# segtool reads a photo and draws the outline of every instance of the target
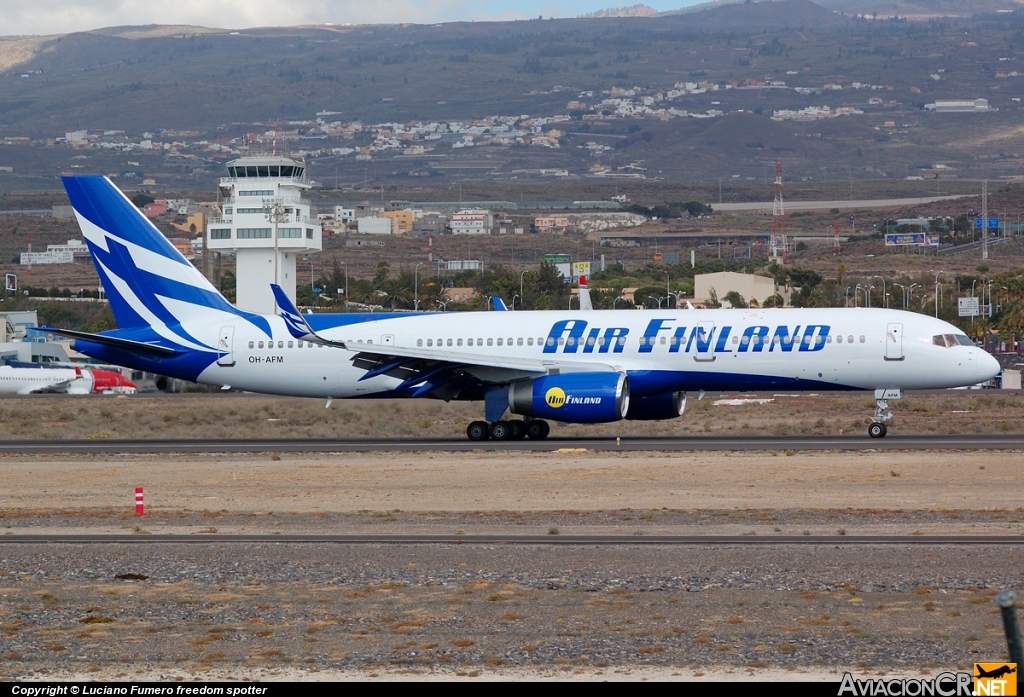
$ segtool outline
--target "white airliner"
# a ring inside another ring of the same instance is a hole
[[[4,364],[0,369],[0,394],[13,394],[24,395],[43,392],[60,392],[72,394],[90,394],[93,389],[93,380],[90,371],[65,367],[14,367]]]
[[[545,438],[549,432],[548,422],[600,423],[626,419],[668,419],[682,416],[688,392],[714,390],[874,390],[877,406],[868,432],[882,438],[891,415],[886,401],[900,397],[903,389],[960,387],[987,380],[998,374],[999,364],[952,324],[918,314],[886,309],[763,309],[441,313],[299,314],[281,289],[274,286],[280,315],[258,315],[235,309],[108,180],[102,177],[65,177],[64,183],[120,329],[99,334],[51,330],[76,339],[75,349],[103,361],[192,381],[264,393],[328,398],[371,398],[415,397],[483,401],[484,418],[466,429],[470,439]],[[525,418],[506,420],[506,411]]]

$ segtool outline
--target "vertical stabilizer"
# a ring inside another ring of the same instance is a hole
[[[587,311],[594,310],[586,277],[584,276],[580,276],[579,281],[579,302],[580,310]]]

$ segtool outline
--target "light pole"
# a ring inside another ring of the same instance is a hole
[[[873,291],[874,287],[873,285],[868,285],[866,289],[866,307],[869,308],[871,307],[871,291]]]
[[[426,262],[420,262],[415,265],[414,270],[414,311],[418,311],[418,267]]]
[[[859,307],[859,294],[862,288],[861,284],[857,284],[855,287],[855,307]]]
[[[896,283],[891,284],[894,286],[900,287],[903,295],[903,309],[906,309],[907,305],[907,301],[906,288],[903,284]]]
[[[435,300],[435,303],[439,305],[442,309],[443,313],[447,311],[447,305],[452,301],[450,300],[443,301],[441,300]]]
[[[883,300],[887,297],[886,295],[886,291],[885,280],[883,277],[879,276],[875,275],[877,276],[872,276],[873,278],[877,277],[883,281]],[[887,308],[887,303],[886,306]]]
[[[939,285],[938,278],[941,272],[935,272],[935,318],[939,317],[938,316],[939,304]],[[972,291],[972,297],[973,295],[973,289]],[[973,316],[972,318],[972,324],[973,322]]]
[[[613,300],[613,309],[616,309],[616,304],[620,299],[624,299],[623,296],[620,295]]]
[[[344,307],[347,309],[349,306],[349,279],[347,265],[347,261],[343,263],[345,270],[345,294]]]
[[[515,311],[515,302],[517,298],[520,298],[520,305],[521,303],[521,296],[518,294],[514,294],[512,300],[511,307],[512,311]]]
[[[520,300],[520,304],[522,304],[522,300],[524,296],[523,283],[524,285],[524,277],[528,270],[524,270],[520,276],[520,295],[519,293]]]
[[[311,291],[315,292],[315,274],[314,267],[313,258],[312,254],[307,254],[306,257],[310,262],[311,266]]]
[[[849,306],[848,302],[850,286],[848,285],[845,290],[845,300],[844,307],[848,308]]]

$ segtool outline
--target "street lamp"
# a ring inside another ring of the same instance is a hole
[[[879,276],[875,275],[877,276],[872,276],[872,278],[876,278],[876,277],[882,280],[883,282],[883,302],[886,297],[886,291],[885,280],[883,277]]]
[[[903,295],[903,309],[906,309],[907,303],[906,286],[898,283],[894,283],[891,285],[895,286],[900,287]]]
[[[624,299],[624,297],[620,295],[613,300],[613,309],[616,309],[616,303],[620,300]]]
[[[515,302],[517,298],[520,298],[520,305],[521,303],[521,296],[518,294],[514,294],[512,299],[511,306],[512,311],[516,310],[515,309]]]
[[[873,285],[868,285],[866,289],[866,307],[869,308],[871,307],[871,291],[873,291],[874,287]]]
[[[859,307],[859,294],[862,288],[861,284],[857,284],[855,287],[855,307]]]
[[[524,270],[520,276],[520,296],[521,302],[524,295],[523,285],[524,283],[524,277],[528,270]]]
[[[845,290],[845,302],[844,307],[849,308],[849,304],[848,303],[850,286],[848,285]]]
[[[938,278],[941,272],[935,272],[935,317],[938,318],[939,300],[939,285]],[[972,297],[973,295],[973,289],[972,291]]]
[[[414,311],[418,311],[418,267],[426,262],[420,262],[415,265],[414,270]]]
[[[439,300],[435,300],[435,303],[441,307],[443,312],[447,312],[447,306],[451,301],[450,299],[445,301]]]

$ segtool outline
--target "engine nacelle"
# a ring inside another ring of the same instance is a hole
[[[585,372],[551,375],[512,384],[509,390],[509,406],[512,413],[570,423],[600,423],[617,421],[625,417],[630,405],[628,378],[624,374],[607,372]]]
[[[686,403],[686,392],[674,392],[631,399],[628,411],[625,418],[629,420],[661,420],[677,418],[684,414]]]

